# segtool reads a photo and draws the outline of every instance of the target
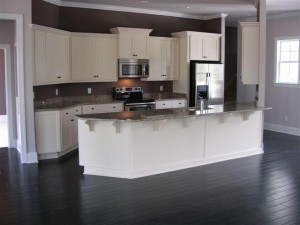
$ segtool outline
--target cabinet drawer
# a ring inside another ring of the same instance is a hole
[[[182,108],[186,107],[186,100],[182,99],[178,100],[174,100],[173,103],[173,108]]]
[[[172,101],[168,100],[166,101],[156,101],[156,109],[163,109],[172,108]]]
[[[77,107],[70,108],[63,110],[60,111],[60,115],[61,119],[64,118],[72,116],[79,114],[81,114],[81,106],[77,106]]]
[[[89,105],[84,105],[82,109],[82,113],[84,114],[99,113],[118,112],[122,112],[123,110],[123,103],[115,103],[111,104],[107,104]]]

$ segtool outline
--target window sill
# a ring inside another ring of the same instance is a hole
[[[280,87],[295,88],[300,88],[300,84],[296,84],[282,83],[274,83],[274,86],[276,87]]]

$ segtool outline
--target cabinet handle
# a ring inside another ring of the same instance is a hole
[[[68,115],[70,113],[67,112],[66,114]]]
[[[78,110],[75,111],[78,112]]]
[[[59,79],[62,77],[60,76],[56,77]]]
[[[90,108],[93,110],[94,110],[94,108]]]
[[[164,105],[165,105],[165,103],[161,104]]]
[[[71,122],[75,121],[73,120],[75,119],[71,119]]]
[[[133,56],[137,56],[137,54],[133,54]]]
[[[178,103],[179,105],[183,103],[180,103],[182,102]]]
[[[207,58],[207,56],[203,56],[203,58]]]

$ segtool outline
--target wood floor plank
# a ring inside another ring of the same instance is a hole
[[[79,166],[78,152],[60,160],[47,160],[36,164],[22,165],[17,150],[4,148],[0,148],[0,225],[51,225],[55,224],[72,225],[204,225],[275,225],[280,224],[295,225],[300,224],[300,137],[274,132],[264,131],[264,154],[216,163],[198,167],[130,180],[97,176],[83,175],[83,168]]]

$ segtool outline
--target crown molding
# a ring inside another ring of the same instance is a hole
[[[229,14],[222,14],[206,15],[206,16],[190,14],[172,12],[168,11],[157,10],[153,10],[138,8],[127,7],[117,6],[98,4],[85,3],[73,2],[67,2],[60,0],[42,0],[44,1],[58,6],[67,7],[81,8],[90,9],[106,10],[111,11],[128,12],[135,13],[148,14],[166,16],[185,18],[192,19],[204,20],[208,20],[223,17],[224,18]]]

